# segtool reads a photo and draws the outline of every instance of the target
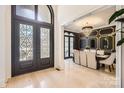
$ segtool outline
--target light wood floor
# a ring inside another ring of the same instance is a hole
[[[12,88],[45,88],[103,88],[107,87],[107,88],[111,87],[115,87],[115,72],[108,72],[106,68],[106,71],[102,70],[95,70],[81,66],[77,65],[74,63],[73,63],[71,59],[67,59],[69,60],[65,60],[65,70],[59,71],[58,71],[53,68],[51,68],[43,70],[30,73],[17,76],[12,78],[7,82],[7,86],[5,87]]]

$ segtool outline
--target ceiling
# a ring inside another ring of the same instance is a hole
[[[71,22],[71,21],[76,19],[79,18],[79,17],[84,15],[101,7],[106,6],[104,5],[58,5],[57,7],[57,11],[58,19],[61,25],[64,25]]]
[[[82,27],[86,26],[86,23],[88,23],[88,25],[93,26],[94,29],[97,28],[108,25],[108,20],[113,13],[115,12],[116,8],[115,6],[108,6],[110,7],[105,8],[107,7],[100,9],[99,9],[93,12],[86,15],[87,16],[81,17],[81,18],[74,21],[65,26],[65,29],[76,32],[81,32],[82,31]]]

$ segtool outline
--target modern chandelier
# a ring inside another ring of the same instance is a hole
[[[93,28],[93,27],[88,25],[88,21],[86,24],[87,25],[83,27],[82,30],[82,31],[87,38],[91,33]]]

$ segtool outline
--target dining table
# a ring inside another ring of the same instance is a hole
[[[98,55],[97,53],[96,57],[99,58],[105,59],[110,56],[108,55]]]

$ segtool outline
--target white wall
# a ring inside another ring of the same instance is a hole
[[[121,65],[120,69],[122,70],[120,72],[121,76],[120,74],[121,84],[122,88],[124,88],[124,44],[122,44],[121,49],[122,49],[121,52],[121,60],[120,67]],[[119,7],[118,5],[118,9],[124,8],[124,5],[123,5]],[[124,38],[124,32],[122,35],[122,38]],[[121,28],[121,23],[120,26]],[[124,23],[123,26],[124,28]],[[123,31],[124,31],[124,30],[123,29]],[[121,39],[121,36],[120,37]]]
[[[5,71],[6,72],[5,66],[6,62],[5,64],[6,56],[5,50],[6,52],[5,47],[6,47],[5,42],[6,42],[5,31],[6,30],[5,27],[6,29],[5,25],[6,27],[5,22],[5,14],[6,10],[5,12],[5,6],[0,6],[0,12],[1,10],[0,19],[0,87],[3,87],[5,83],[4,84],[6,76],[6,75]]]
[[[117,62],[116,67],[116,77],[117,83],[117,87],[121,87],[121,46],[117,47],[116,48],[116,64]],[[117,45],[117,41],[121,39],[121,33],[116,33],[116,43],[115,47]],[[120,23],[116,22],[116,30],[120,29],[121,25]],[[116,6],[116,10],[119,10],[121,7],[120,6]]]
[[[124,44],[121,45],[123,46],[116,47],[116,61],[117,59],[116,64],[116,73],[117,83],[117,87],[121,87],[124,88]],[[121,36],[124,37],[124,34],[121,34],[119,31],[116,35],[116,44],[117,42],[117,41],[121,39]],[[122,29],[121,28],[121,23],[120,22],[116,22],[116,30]],[[124,6],[122,5],[118,5],[117,7],[116,5],[116,10],[120,10],[120,9],[124,8]]]
[[[0,58],[1,56],[0,61],[0,81],[1,79],[3,84],[2,84],[3,86],[5,81],[6,82],[9,77],[10,79],[11,75],[11,6],[0,6],[1,15],[0,16],[0,27],[1,25],[0,30],[0,36],[1,34],[0,39],[1,37],[0,42]]]
[[[5,49],[6,57],[5,55],[6,59],[5,58],[6,65],[5,63],[6,67],[5,66],[6,70],[6,82],[8,78],[11,78],[11,5],[10,7],[9,5],[5,7],[5,30],[6,28],[5,32],[6,30],[5,34],[6,32],[5,37],[5,42],[6,40],[5,45]]]
[[[122,56],[121,69],[121,81],[122,79],[121,83],[123,89],[124,87],[124,43],[122,46]],[[124,33],[122,37],[124,38]]]
[[[55,23],[53,24],[55,24],[54,35],[55,36],[54,39],[54,54],[55,52],[54,56],[55,64],[54,62],[55,68],[64,69],[64,55],[63,52],[64,54],[63,50],[64,52],[62,44],[64,43],[63,39],[62,38],[63,35],[61,34],[63,34],[62,27],[59,22],[58,19],[58,6],[53,6],[55,19]]]
[[[61,55],[64,55],[62,51],[61,44],[62,43],[61,39],[62,41],[61,37],[61,33],[60,26],[58,20],[58,8],[57,10],[58,6],[52,6],[54,10],[54,20],[55,18],[54,23],[54,67],[56,68],[63,69],[64,67],[63,68],[64,64],[63,65],[64,61],[64,57]]]

